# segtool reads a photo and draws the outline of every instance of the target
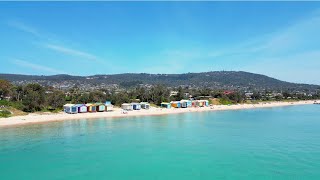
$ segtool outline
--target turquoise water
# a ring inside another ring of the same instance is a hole
[[[0,179],[46,179],[137,179],[141,180],[160,179],[181,179],[185,180],[194,179],[320,179],[320,105],[305,105],[287,107],[216,112],[190,113],[175,115],[148,117],[140,117],[105,120],[78,120],[5,128],[0,128]]]

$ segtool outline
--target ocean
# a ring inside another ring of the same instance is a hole
[[[226,111],[177,114],[162,116],[115,118],[91,120],[82,119],[0,128],[0,179],[4,180],[19,179],[78,179],[131,179],[144,180],[157,179],[174,180],[181,179],[185,180],[194,179],[271,179],[275,180],[294,179],[320,179],[320,105],[303,105],[297,106]]]

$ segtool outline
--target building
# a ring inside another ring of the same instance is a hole
[[[177,96],[178,95],[178,91],[170,91],[170,96]]]
[[[199,100],[202,102],[202,106],[204,106],[208,107],[209,105],[209,101],[207,100]]]
[[[74,104],[67,104],[63,106],[64,110],[64,112],[71,114],[75,114],[78,113],[77,106]]]
[[[96,107],[96,111],[99,112],[104,112],[106,109],[105,105],[102,103],[95,103]]]
[[[89,104],[91,103],[87,104],[86,103],[87,108],[87,112],[96,112],[96,105],[94,104]]]
[[[133,110],[140,110],[141,108],[141,104],[139,103],[131,103],[133,107]]]
[[[78,104],[74,105],[78,107],[77,108],[78,113],[83,113],[87,112],[87,106],[84,104]]]
[[[180,101],[181,103],[181,107],[184,108],[192,107],[192,102],[189,100],[182,100]]]
[[[146,102],[141,102],[140,104],[142,109],[149,109],[150,108],[150,104]]]
[[[166,102],[162,102],[161,105],[161,107],[169,109],[171,108],[171,104]]]
[[[105,104],[106,111],[112,111],[113,109],[113,104],[112,106],[111,101],[106,101]]]
[[[171,107],[177,108],[181,108],[181,102],[179,101],[171,101],[170,104],[171,102]]]
[[[133,109],[133,105],[129,103],[123,103],[121,106],[121,107],[123,110],[132,111]]]
[[[224,93],[222,94],[226,95],[233,94],[235,92],[233,91],[224,91]]]

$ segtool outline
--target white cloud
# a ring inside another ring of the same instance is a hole
[[[55,51],[60,52],[67,55],[75,56],[83,58],[90,60],[98,60],[100,59],[96,56],[92,54],[82,51],[74,49],[69,48],[62,46],[51,44],[45,44],[44,47]]]
[[[50,73],[57,74],[66,74],[65,72],[58,70],[56,70],[56,69],[41,65],[36,64],[26,61],[19,59],[13,59],[13,63],[19,66],[27,68],[32,68],[30,69],[35,70],[37,71]]]
[[[59,45],[54,44],[53,42],[57,42],[61,41],[56,38],[52,38],[48,33],[44,33],[37,30],[36,28],[26,24],[19,21],[9,21],[8,24],[10,26],[20,30],[31,34],[36,37],[40,39],[40,41],[44,41],[46,43],[32,43],[35,44],[41,44],[46,48],[52,50],[56,52],[62,53],[66,55],[76,56],[82,58],[89,60],[100,61],[98,62],[103,62],[100,58],[90,53],[75,49],[69,48],[65,46]]]
[[[36,28],[30,26],[23,23],[19,21],[10,21],[9,20],[8,25],[17,29],[31,34],[37,37],[42,37],[42,36],[36,29]]]
[[[275,59],[278,57],[282,57],[287,55],[294,56],[296,55],[303,60],[302,55],[312,51],[320,51],[320,46],[317,44],[320,40],[319,32],[320,26],[320,11],[316,11],[298,20],[285,28],[261,35],[258,37],[254,37],[243,42],[237,43],[236,42],[232,45],[216,48],[211,48],[206,45],[200,47],[194,48],[165,51],[165,53],[161,53],[157,56],[167,60],[177,59],[185,62],[189,59],[189,62],[200,60],[207,60],[207,62],[214,60],[218,61],[223,60],[233,61],[234,63],[241,62],[243,65],[249,61],[254,61],[267,57],[271,59]],[[245,57],[248,61],[243,61]]]

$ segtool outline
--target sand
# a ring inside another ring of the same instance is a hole
[[[68,114],[63,112],[59,113],[41,114],[31,113],[27,115],[21,116],[17,116],[6,118],[0,118],[0,127],[22,125],[34,123],[40,123],[56,121],[60,121],[78,119],[93,119],[106,118],[106,120],[119,117],[144,116],[164,115],[181,113],[192,112],[216,111],[225,110],[237,110],[241,109],[264,108],[270,107],[289,106],[296,105],[313,104],[315,101],[298,101],[296,102],[271,102],[255,104],[249,104],[227,105],[215,105],[208,107],[201,107],[181,108],[177,108],[165,109],[152,107],[148,110],[141,109],[143,110],[128,111],[127,114],[123,114],[121,108],[116,108],[111,112],[82,113],[76,114]]]

